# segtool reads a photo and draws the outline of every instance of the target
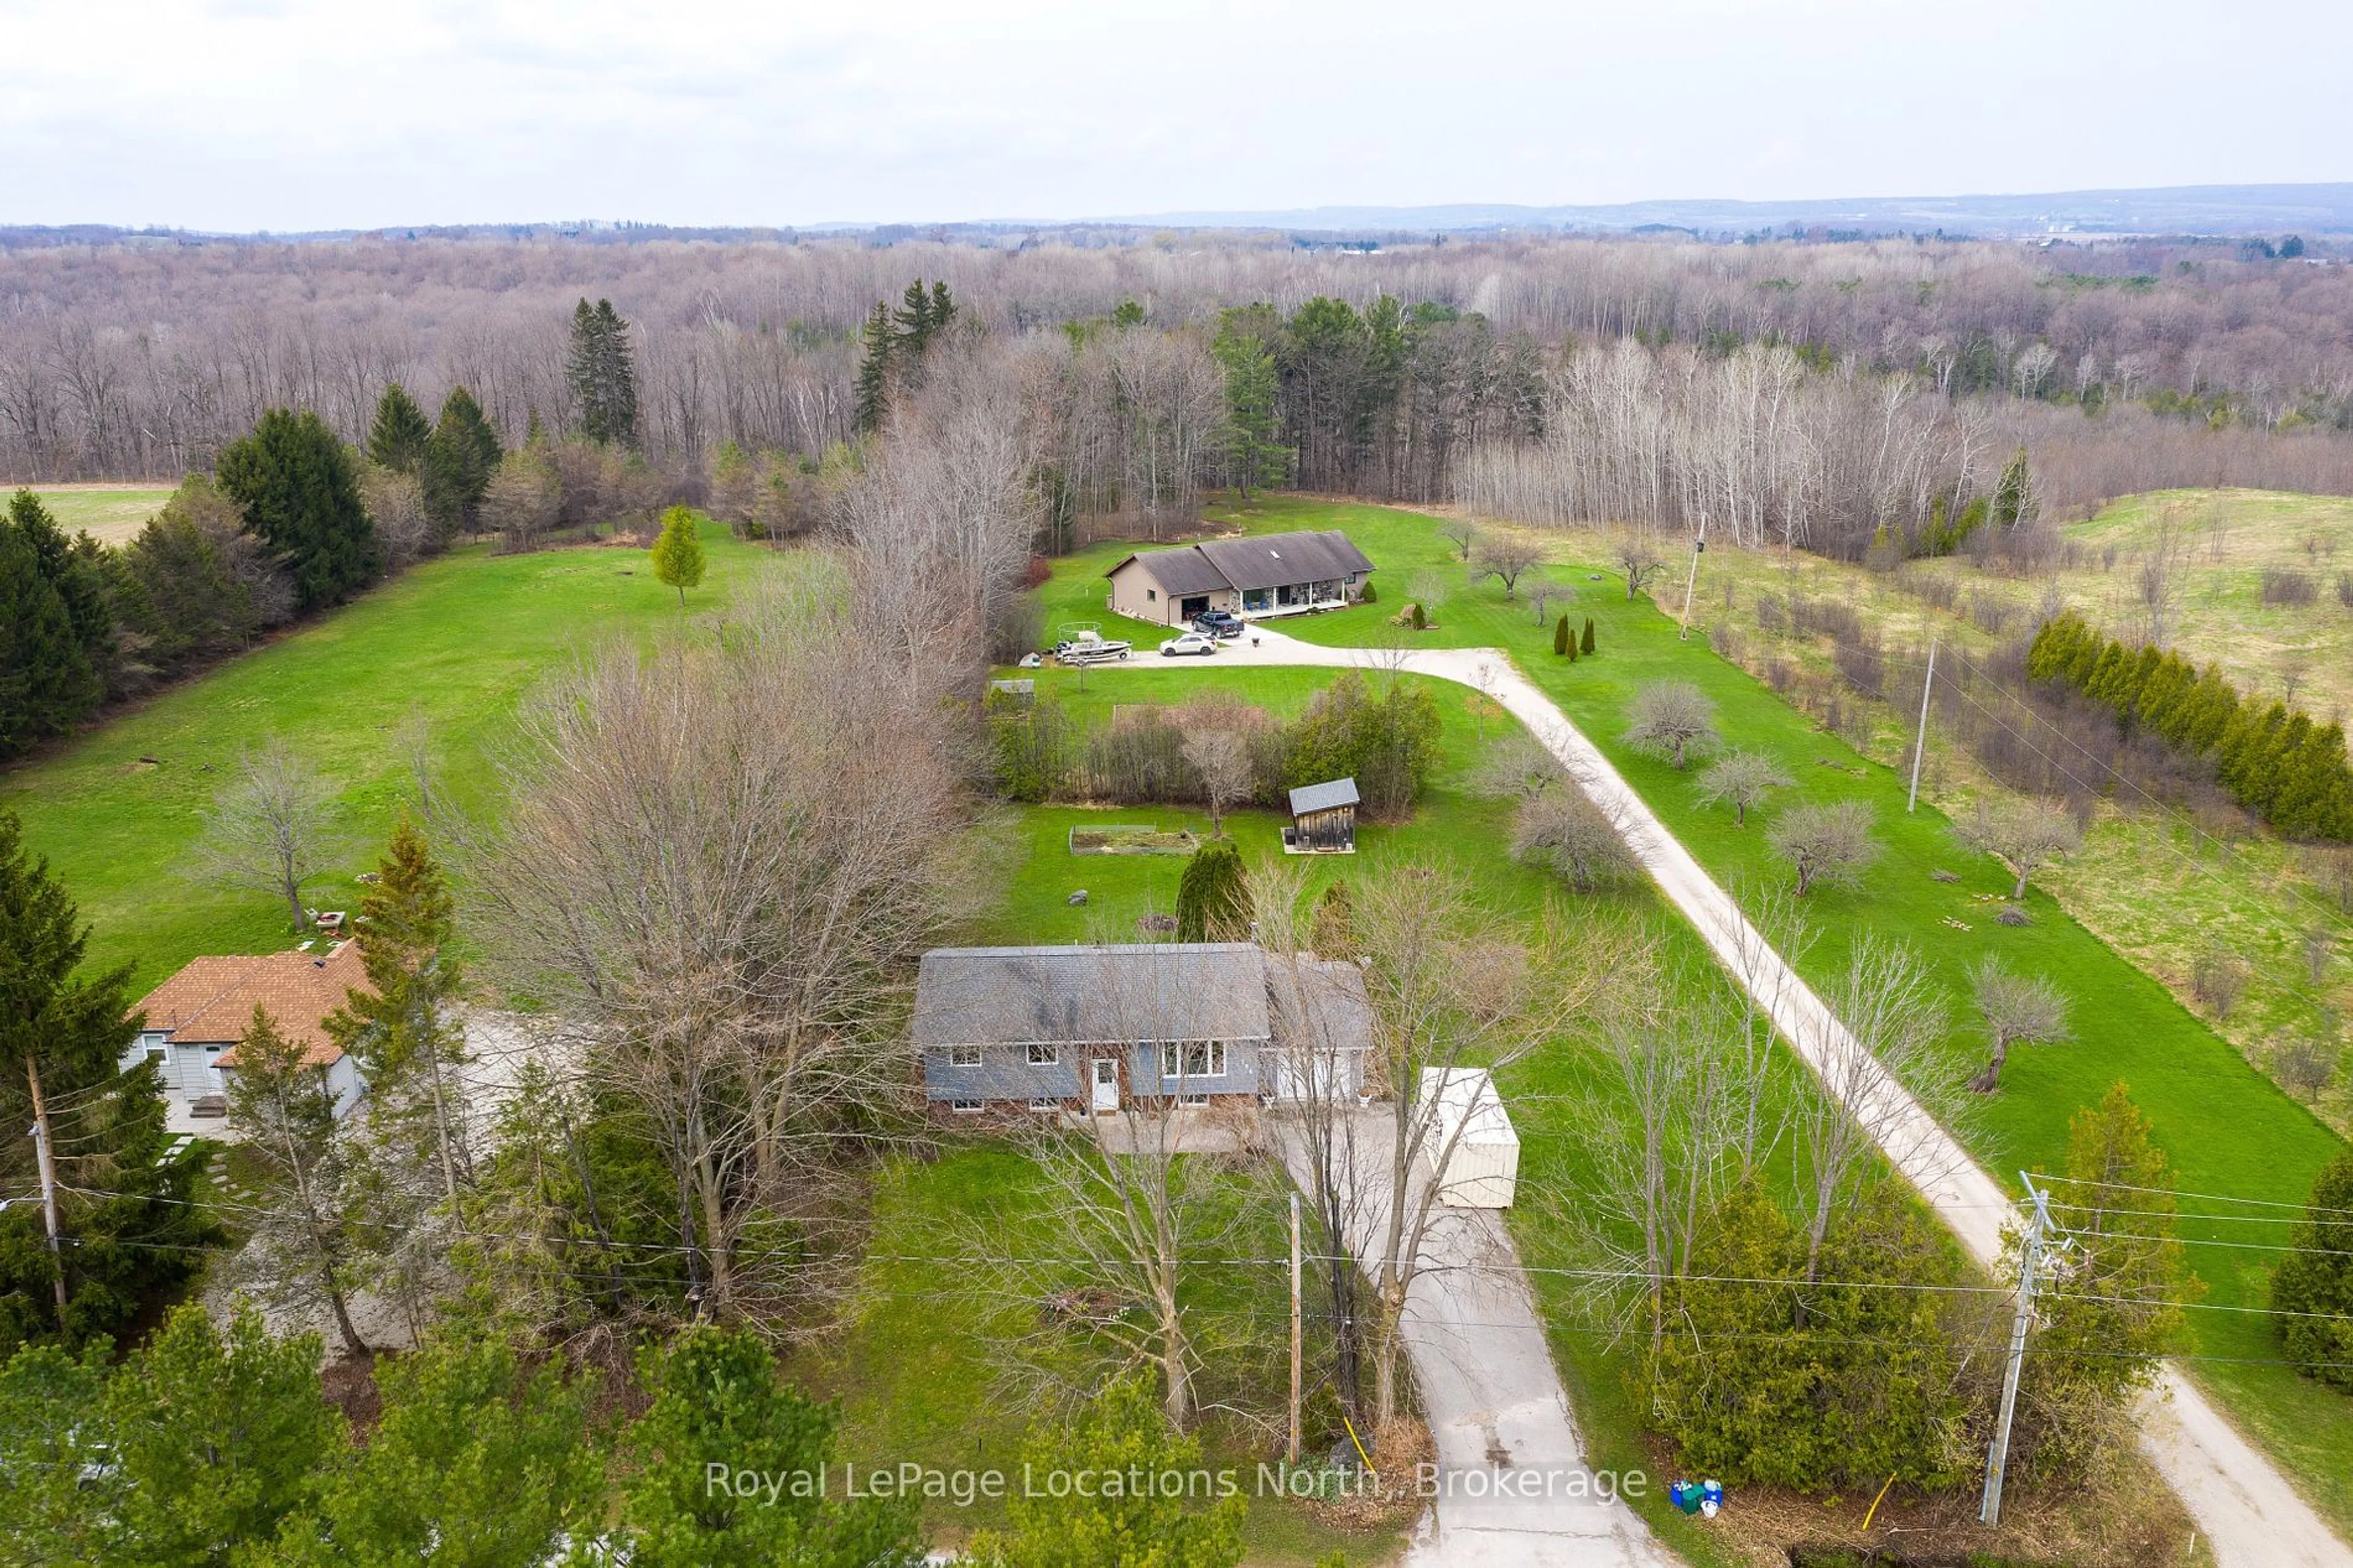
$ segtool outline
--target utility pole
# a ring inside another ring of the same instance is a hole
[[[1999,1523],[2010,1436],[2035,1294],[2050,1222],[2045,1194],[2034,1186],[2031,1178],[2021,1173],[2032,1205],[2022,1249],[2015,1313],[1997,1426],[1989,1455],[1979,1522],[1989,1528]]]
[[[1937,641],[1933,636],[1927,662],[1907,804],[1907,814],[1915,811],[1922,759],[1925,753],[1926,725],[1928,716]]]
[[[1687,576],[1686,594],[1678,640],[1688,640],[1689,621],[1693,606],[1698,564],[1704,549],[1704,538],[1707,518],[1704,510]]]
[[[1290,1194],[1290,1277],[1291,1297],[1290,1341],[1290,1381],[1288,1459],[1291,1465],[1299,1463],[1302,1432],[1302,1243],[1300,1199],[1296,1190]]]
[[[36,1062],[28,1054],[26,1064],[35,1120],[30,1134],[36,1142],[37,1169],[43,1201],[47,1246],[55,1263],[54,1286],[55,1302],[61,1330],[65,1325],[68,1305],[57,1197],[55,1164],[47,1109]]]

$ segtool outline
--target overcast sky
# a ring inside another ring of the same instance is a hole
[[[1056,217],[1321,205],[1926,195],[2353,178],[2353,143],[2342,121],[2353,58],[2353,5],[2345,0],[1630,0],[1166,3],[1153,0],[771,1],[609,0],[0,0],[0,222],[159,224],[235,231],[590,217],[702,225]]]

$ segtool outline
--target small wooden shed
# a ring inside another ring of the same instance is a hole
[[[1420,1094],[1431,1110],[1423,1158],[1433,1178],[1440,1180],[1439,1201],[1452,1207],[1504,1208],[1513,1205],[1520,1144],[1489,1073],[1482,1068],[1424,1068]]]
[[[1354,853],[1356,819],[1360,795],[1353,776],[1291,789],[1287,796],[1293,822],[1282,832],[1285,853]]]

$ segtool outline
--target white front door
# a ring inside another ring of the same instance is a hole
[[[1114,1058],[1095,1058],[1092,1063],[1092,1109],[1096,1115],[1116,1112],[1120,1103],[1118,1061]]]

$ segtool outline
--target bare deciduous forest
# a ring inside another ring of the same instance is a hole
[[[635,340],[644,451],[660,468],[696,474],[717,444],[813,456],[854,429],[860,322],[914,278],[946,280],[970,324],[1027,350],[998,360],[1021,401],[1059,403],[1059,472],[1072,510],[1166,515],[1222,479],[1212,341],[1258,337],[1280,366],[1279,424],[1301,487],[1423,501],[1457,498],[1530,520],[1596,515],[1683,525],[1703,510],[1723,528],[1854,553],[1882,524],[1925,531],[1937,504],[1987,494],[2010,451],[2031,447],[2040,503],[2063,511],[2157,485],[2229,483],[2353,490],[2353,269],[2321,255],[2279,258],[2218,241],[2035,245],[1913,240],[1706,244],[1678,238],[1517,238],[1409,246],[1371,253],[1288,247],[1232,235],[1102,247],[474,238],[58,247],[0,252],[0,472],[18,480],[173,476],[201,466],[272,405],[314,409],[348,440],[362,437],[384,386],[398,380],[430,405],[464,384],[512,445],[535,415],[554,430],[576,425],[565,369],[568,320],[578,299],[610,297]]]

